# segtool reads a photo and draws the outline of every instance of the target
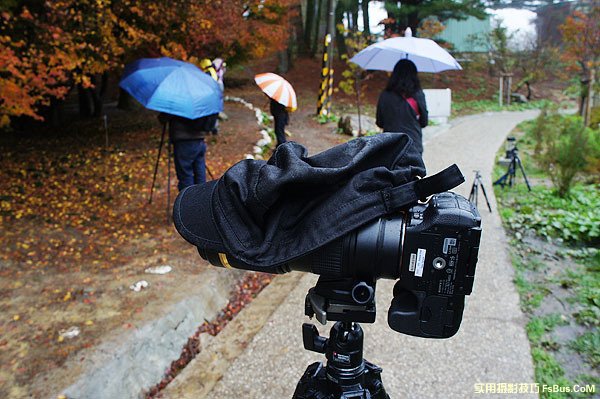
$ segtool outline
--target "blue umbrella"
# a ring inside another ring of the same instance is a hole
[[[221,112],[223,108],[223,95],[216,81],[193,64],[165,57],[161,58],[147,58],[141,59],[127,65],[119,85],[147,108],[158,111],[193,119]]]

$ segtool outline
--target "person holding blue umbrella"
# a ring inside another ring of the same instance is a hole
[[[169,139],[173,146],[176,173],[178,180],[178,187],[179,191],[193,184],[198,184],[206,182],[206,169],[205,158],[207,146],[203,137],[212,131],[216,124],[218,114],[214,114],[195,119],[190,119],[166,113],[160,113],[158,118],[161,123],[169,126]]]
[[[174,145],[175,165],[179,190],[193,184],[206,182],[206,167],[205,163],[206,145],[203,137],[214,127],[218,115],[223,109],[223,94],[216,81],[193,64],[165,57],[161,58],[144,58],[127,65],[119,85],[147,108],[161,112],[159,119],[163,125],[163,132],[156,162],[150,197],[151,202],[158,164],[167,126],[169,130],[169,143]]]

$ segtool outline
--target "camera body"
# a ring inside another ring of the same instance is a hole
[[[446,338],[456,334],[461,323],[465,296],[470,294],[472,289],[481,233],[481,218],[476,208],[466,198],[451,192],[432,195],[427,203],[416,205],[402,212],[377,219],[305,256],[270,268],[267,272],[284,273],[294,270],[309,272],[320,275],[318,284],[309,291],[306,300],[306,314],[317,318],[323,324],[328,320],[366,322],[375,322],[375,286],[378,278],[398,279],[394,289],[394,296],[388,314],[388,324],[394,331],[416,336],[432,338]],[[230,267],[252,270],[257,269],[227,255],[199,249],[200,255],[215,266]]]
[[[395,331],[416,336],[438,338],[450,337],[457,332],[461,322],[464,305],[464,297],[472,292],[481,234],[481,219],[477,210],[468,200],[454,193],[444,193],[432,197],[428,204],[415,206],[408,211],[405,237],[399,279],[394,288],[394,297],[388,313],[388,323]]]

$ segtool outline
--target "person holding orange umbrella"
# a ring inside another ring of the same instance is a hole
[[[271,98],[270,101],[270,111],[273,116],[274,120],[274,130],[277,140],[277,146],[278,146],[287,141],[285,134],[285,128],[289,122],[289,115],[287,111],[286,107]]]
[[[288,110],[293,111],[297,108],[297,103],[295,91],[289,82],[277,74],[271,73],[263,73],[255,76],[255,81],[259,87],[270,99],[270,111],[274,119],[274,129],[277,140],[277,146],[286,142],[285,127],[289,122],[289,115]]]

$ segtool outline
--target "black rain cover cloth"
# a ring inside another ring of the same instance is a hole
[[[410,144],[410,139],[406,134],[383,133],[374,136],[355,139],[310,157],[304,147],[294,142],[289,142],[279,146],[269,161],[255,160],[243,160],[231,167],[220,179],[188,187],[178,194],[174,207],[174,223],[179,233],[189,242],[201,248],[226,254],[264,271],[274,266],[302,256],[346,234],[372,220],[408,207],[421,198],[453,188],[465,180],[456,165],[430,178],[418,179],[426,174],[423,160]]]

